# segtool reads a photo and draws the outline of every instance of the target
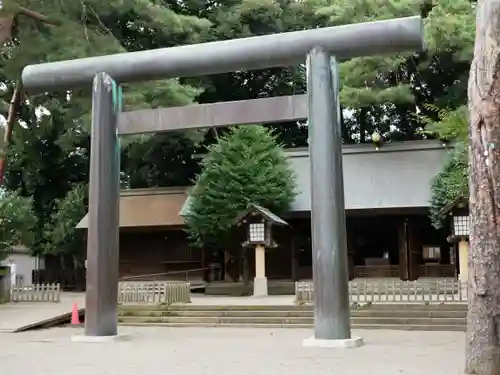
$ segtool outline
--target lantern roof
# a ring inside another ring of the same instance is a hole
[[[438,213],[438,216],[442,217],[446,215],[451,214],[456,210],[462,210],[466,209],[468,210],[469,201],[468,197],[464,195],[461,195],[447,205],[442,208]]]
[[[275,225],[279,225],[283,226],[288,225],[288,223],[268,209],[259,205],[252,203],[248,205],[247,209],[240,214],[235,221],[240,225],[241,223],[245,222],[245,220],[248,216],[257,214],[263,217],[267,221]]]

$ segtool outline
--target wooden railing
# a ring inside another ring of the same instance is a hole
[[[159,304],[170,305],[174,303],[191,303],[191,297],[190,284],[186,282],[133,282],[120,282],[118,288],[118,303],[123,304]]]
[[[61,290],[70,291],[84,291],[86,286],[86,269],[83,267],[67,269],[59,269],[52,267],[49,269],[38,269],[32,271],[32,284],[60,284]]]
[[[456,277],[456,266],[452,264],[445,265],[439,264],[434,265],[419,265],[418,270],[418,275],[424,277]]]
[[[34,284],[32,285],[16,286],[12,286],[10,292],[10,302],[52,302],[56,303],[60,302],[61,291],[60,284]]]
[[[400,267],[397,265],[371,265],[367,266],[354,266],[354,278],[381,278],[400,277]],[[418,275],[424,277],[456,277],[456,265],[444,265],[438,264],[434,265],[418,265]]]
[[[371,303],[446,303],[467,302],[467,284],[454,279],[441,279],[439,280],[412,281],[390,280],[371,281],[369,280],[351,281],[349,284],[349,302],[358,304]],[[295,283],[295,304],[306,304],[313,303],[314,297],[314,289],[312,281],[299,281]]]
[[[201,268],[197,268],[159,273],[146,274],[127,276],[120,278],[120,281],[144,281],[157,282],[169,280],[170,281],[189,281],[193,278],[194,279],[202,279],[203,272],[217,269],[221,266],[218,265],[217,266],[213,266]]]
[[[397,265],[372,265],[368,266],[354,266],[354,277],[357,278],[380,277],[400,277],[400,267]]]

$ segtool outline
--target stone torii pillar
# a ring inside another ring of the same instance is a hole
[[[308,68],[309,121],[312,134],[310,146],[312,197],[313,261],[315,297],[315,336],[306,345],[348,346],[359,345],[359,341],[351,340],[350,330],[346,252],[341,143],[337,79],[334,68],[334,80],[330,66],[330,56],[340,60],[369,55],[422,51],[423,47],[423,26],[420,16],[397,19],[285,33],[184,46],[26,66],[22,74],[23,86],[30,92],[42,92],[52,90],[91,87],[93,80],[101,86],[101,94],[94,90],[93,111],[89,214],[88,255],[86,306],[86,335],[97,338],[111,337],[117,333],[116,309],[118,254],[118,220],[117,209],[119,197],[117,166],[107,164],[114,159],[115,143],[110,138],[117,126],[111,101],[107,100],[98,106],[96,97],[105,93],[108,88],[103,82],[109,78],[121,83],[159,79],[189,77],[231,72],[243,69],[250,70],[290,66],[300,63],[309,55]],[[112,177],[104,177],[105,171],[113,171]],[[198,126],[186,124],[185,129]]]

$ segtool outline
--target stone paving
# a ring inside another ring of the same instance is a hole
[[[193,293],[191,296],[191,304],[194,305],[222,306],[227,305],[271,305],[275,306],[284,305],[294,305],[295,295],[260,296],[256,297],[250,296],[234,297],[236,296],[215,296]]]
[[[44,321],[65,314],[71,313],[73,303],[77,303],[78,309],[85,308],[85,297],[84,293],[61,293],[61,302],[57,303],[31,302],[25,302],[0,304],[0,332],[12,332],[22,327],[28,326],[35,323]]]
[[[454,375],[463,374],[465,334],[456,332],[355,331],[352,335],[365,337],[365,347],[350,349],[304,348],[300,345],[303,339],[311,336],[311,329],[249,329],[227,328],[123,328],[120,332],[131,335],[129,341],[110,343],[71,343],[71,336],[83,333],[80,328],[58,328],[20,333],[0,333],[0,374],[5,375],[90,375],[128,375],[151,374],[186,375],[332,375]]]

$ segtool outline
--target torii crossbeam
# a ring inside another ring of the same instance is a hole
[[[126,134],[142,132],[136,120],[139,113],[119,114],[114,80],[119,83],[157,79],[188,77],[230,72],[245,69],[250,70],[293,65],[304,62],[307,55],[308,91],[307,109],[309,122],[311,177],[313,269],[315,300],[315,341],[327,340],[331,343],[348,342],[351,338],[348,293],[347,256],[338,83],[337,60],[370,55],[420,51],[424,50],[422,21],[419,16],[397,19],[223,41],[27,66],[22,73],[23,86],[30,92],[41,92],[59,89],[68,89],[93,85],[93,106],[89,196],[88,259],[85,334],[96,338],[117,335],[117,301],[119,234],[118,212],[119,208],[119,161],[115,154],[117,145],[118,119],[123,122],[120,133]],[[162,125],[160,116],[154,128],[143,129],[143,132],[178,130],[206,126],[234,125],[247,115],[221,116],[212,107],[210,111],[196,114],[187,111],[167,128]],[[282,111],[255,114],[257,121],[268,122],[304,117],[304,97],[288,97],[280,100]],[[247,104],[266,109],[269,103],[253,101]],[[173,110],[163,109],[155,112],[158,116]],[[192,122],[186,120],[190,115],[197,116],[198,121]],[[219,103],[220,110],[229,104]],[[233,107],[242,106],[233,102]]]

